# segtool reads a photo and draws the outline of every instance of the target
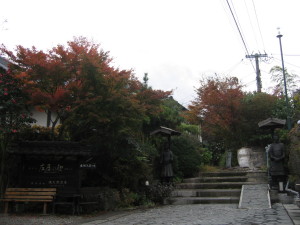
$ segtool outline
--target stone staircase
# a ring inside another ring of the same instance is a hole
[[[199,174],[199,177],[194,178],[184,179],[182,183],[176,185],[176,189],[172,192],[172,196],[164,201],[167,204],[238,204],[240,199],[241,189],[243,185],[267,183],[267,176],[266,172],[228,172],[223,171],[221,172],[217,172],[203,173]]]

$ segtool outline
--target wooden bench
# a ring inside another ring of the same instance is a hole
[[[5,206],[4,213],[8,213],[8,207],[9,202],[42,202],[44,203],[43,208],[43,214],[47,214],[47,203],[52,202],[53,202],[54,198],[56,194],[56,188],[7,188],[5,192],[4,197],[0,200],[5,202]]]

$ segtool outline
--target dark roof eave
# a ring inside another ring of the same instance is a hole
[[[30,142],[26,141],[28,142],[22,142],[16,143],[12,145],[8,148],[8,153],[12,154],[27,155],[45,155],[66,156],[87,156],[92,155],[92,151],[90,147],[89,146],[85,146],[79,143],[73,142],[58,142],[42,141],[40,142],[36,141]]]
[[[169,135],[171,136],[175,135],[179,135],[177,136],[181,135],[181,132],[176,131],[172,129],[166,127],[160,126],[160,128],[150,133],[150,135],[160,134],[165,135]]]

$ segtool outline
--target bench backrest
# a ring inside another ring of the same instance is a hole
[[[53,199],[56,194],[56,188],[7,188],[4,195],[4,200],[8,200],[25,201],[53,201]]]

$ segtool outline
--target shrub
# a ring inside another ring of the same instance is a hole
[[[184,134],[184,135],[174,138],[173,137],[171,150],[172,150],[174,155],[176,156],[177,166],[177,168],[175,164],[174,170],[175,176],[191,177],[197,174],[199,170],[199,167],[203,161],[201,155],[203,153],[204,153],[202,149],[201,148],[199,140],[195,137],[190,135]]]
[[[165,198],[166,198],[170,197],[172,192],[174,189],[175,188],[171,185],[169,184],[165,184],[157,183],[159,184],[149,186],[146,191],[146,195],[148,199],[149,199],[155,203],[162,204]]]

